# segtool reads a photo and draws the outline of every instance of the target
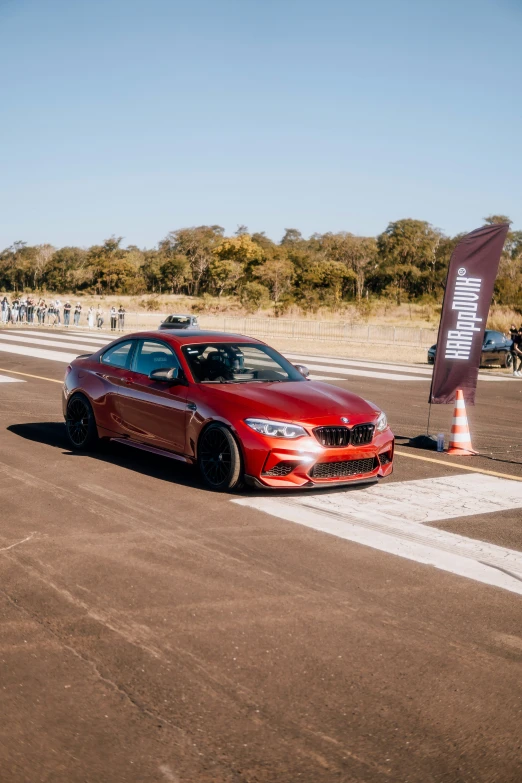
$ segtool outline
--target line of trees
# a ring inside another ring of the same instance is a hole
[[[373,296],[386,297],[400,305],[404,301],[441,301],[449,256],[462,235],[450,237],[427,222],[413,219],[393,221],[378,237],[360,237],[347,232],[317,234],[305,239],[297,229],[288,229],[279,243],[274,242],[263,233],[251,233],[241,225],[233,236],[225,236],[224,229],[217,225],[182,228],[171,232],[153,249],[141,249],[135,246],[122,247],[122,238],[113,237],[89,248],[71,247],[56,248],[48,244],[30,246],[20,241],[0,252],[0,288],[1,292],[44,291],[108,294],[174,293],[192,295],[237,295],[248,309],[255,310],[272,302],[280,312],[293,303],[311,311],[321,306],[337,307],[344,301],[361,301]],[[522,306],[522,231],[510,231],[502,258],[495,290],[495,303],[518,307]],[[501,214],[485,218],[486,223],[511,221]]]

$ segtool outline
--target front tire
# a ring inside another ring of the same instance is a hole
[[[70,398],[67,405],[66,418],[66,432],[68,441],[71,449],[78,451],[92,451],[98,444],[99,440],[96,423],[91,404],[83,394],[75,393]]]
[[[198,444],[198,466],[203,481],[208,488],[217,491],[229,491],[239,488],[242,482],[242,461],[238,446],[231,432],[224,426],[218,423],[214,423],[207,427],[201,435]]]
[[[512,367],[513,363],[513,357],[511,353],[506,351],[504,359],[504,365],[502,365],[506,368],[508,368]]]

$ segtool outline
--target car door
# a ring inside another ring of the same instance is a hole
[[[481,358],[481,364],[485,366],[498,362],[498,352],[494,337],[494,333],[488,330],[484,335]]]
[[[125,384],[125,380],[128,376],[136,341],[132,340],[123,340],[107,349],[101,356],[99,365],[95,373],[103,380],[103,397],[96,402],[100,403],[97,416],[102,421],[102,425],[108,429],[120,431],[122,422],[119,411],[118,398],[120,390]]]
[[[503,364],[506,345],[505,336],[500,332],[488,330],[485,333],[483,350],[487,359],[487,364]]]
[[[500,332],[496,332],[495,335],[497,358],[498,364],[504,366],[506,353],[508,352],[508,346],[506,338],[504,334]]]
[[[133,439],[157,448],[183,453],[185,449],[185,436],[187,416],[187,386],[182,383],[155,381],[149,377],[152,370],[176,367],[181,370],[180,363],[173,349],[163,341],[152,339],[138,340],[136,349],[133,354],[131,366],[119,391],[118,407],[126,434]]]

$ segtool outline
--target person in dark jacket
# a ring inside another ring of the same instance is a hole
[[[514,375],[517,375],[517,370],[519,357],[517,351],[517,346],[519,342],[519,331],[513,323],[510,327],[509,333],[511,341],[511,345],[510,349],[512,364],[512,371]]]
[[[125,312],[126,314],[125,308],[121,304],[118,310],[118,331],[124,331],[125,319]]]

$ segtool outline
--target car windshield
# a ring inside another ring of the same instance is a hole
[[[169,316],[166,320],[167,323],[169,323],[181,325],[186,325],[190,323],[190,316]]]
[[[206,343],[184,346],[182,350],[195,381],[201,383],[279,382],[298,381],[305,380],[299,371],[282,356],[268,346],[244,343]]]

